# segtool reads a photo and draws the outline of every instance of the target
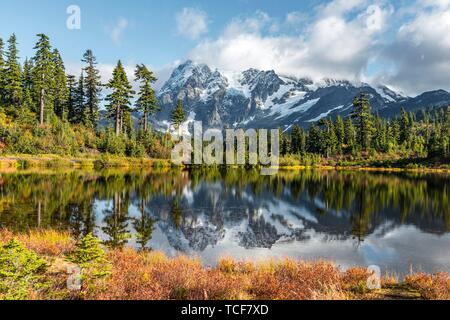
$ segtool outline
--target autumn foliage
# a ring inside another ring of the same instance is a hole
[[[49,263],[45,276],[48,281],[47,290],[30,290],[29,299],[77,299],[100,300],[231,300],[238,299],[245,300],[260,299],[271,300],[375,299],[390,298],[383,292],[392,288],[416,293],[420,299],[450,299],[450,277],[448,273],[424,274],[413,274],[408,276],[401,282],[387,276],[381,279],[382,290],[370,290],[367,286],[367,280],[370,275],[365,268],[351,268],[344,271],[331,262],[323,261],[304,262],[287,259],[279,261],[270,261],[255,263],[224,258],[213,267],[204,266],[198,259],[181,256],[170,258],[161,252],[149,251],[139,251],[129,248],[109,250],[104,248],[105,252],[102,261],[107,261],[109,267],[102,277],[90,277],[89,273],[84,275],[84,281],[90,281],[88,286],[83,285],[79,292],[72,292],[65,287],[67,276],[65,269],[68,263],[73,263],[74,254],[83,248],[84,252],[92,252],[87,243],[93,242],[98,250],[97,241],[88,241],[77,243],[70,238],[69,234],[55,231],[34,231],[27,234],[15,235],[8,231],[0,231],[0,246],[14,238]]]

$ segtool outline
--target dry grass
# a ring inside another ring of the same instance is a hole
[[[75,241],[73,240],[68,232],[63,232],[52,230],[34,230],[27,233],[15,234],[7,230],[0,229],[0,244],[11,240],[13,237],[22,243],[29,249],[34,251],[39,254],[47,256],[62,256],[72,251],[75,246]]]
[[[433,300],[450,300],[450,276],[448,273],[440,272],[431,275],[422,273],[410,275],[405,278],[405,283],[419,292],[424,299]]]
[[[288,260],[281,262],[254,264],[247,262],[237,262],[230,259],[222,259],[216,268],[205,268],[198,260],[185,257],[179,257],[170,259],[160,253],[149,252],[139,253],[130,249],[120,251],[112,251],[109,256],[113,266],[112,275],[101,283],[96,289],[88,294],[89,299],[144,299],[202,300],[206,299],[217,300],[252,299],[294,300],[311,299],[344,299],[348,297],[342,289],[341,273],[337,267],[330,263],[326,262],[307,263]]]
[[[0,245],[15,237],[28,248],[45,257],[50,264],[47,273],[48,278],[52,280],[51,289],[33,294],[30,298],[41,299],[141,300],[232,300],[236,299],[247,300],[257,299],[278,300],[353,299],[386,299],[407,297],[406,292],[423,299],[450,299],[450,277],[448,273],[438,273],[433,275],[421,274],[410,275],[401,283],[391,276],[386,276],[381,279],[382,289],[373,291],[367,288],[367,280],[370,275],[365,268],[353,268],[343,272],[334,264],[326,261],[306,262],[287,259],[282,261],[269,261],[261,263],[240,262],[230,258],[224,258],[213,268],[203,266],[199,260],[182,256],[170,258],[160,252],[138,252],[132,249],[112,250],[107,252],[107,258],[112,265],[111,275],[94,281],[80,292],[71,292],[65,287],[67,263],[66,257],[75,249],[75,243],[67,233],[48,230],[32,231],[26,234],[13,235],[10,231],[0,230]]]

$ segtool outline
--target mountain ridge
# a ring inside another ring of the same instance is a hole
[[[163,110],[157,117],[154,126],[167,129],[170,125],[170,114],[179,98],[183,101],[188,121],[201,120],[205,127],[219,127],[242,128],[251,127],[282,128],[287,131],[294,124],[307,127],[325,117],[346,116],[350,115],[353,98],[362,91],[368,94],[374,112],[383,117],[391,117],[398,113],[402,107],[409,111],[416,111],[423,108],[450,105],[450,93],[442,89],[425,92],[415,97],[409,97],[384,85],[372,86],[366,83],[326,78],[316,82],[307,78],[298,78],[278,74],[273,70],[260,70],[252,68],[230,74],[212,69],[205,64],[188,60],[176,68],[157,94]]]

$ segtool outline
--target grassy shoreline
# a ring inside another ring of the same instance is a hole
[[[139,158],[123,157],[108,155],[83,155],[76,157],[72,157],[49,154],[50,155],[8,155],[0,156],[0,169],[12,169],[45,168],[63,168],[86,169],[120,168],[160,168],[171,167],[171,160],[163,159]]]
[[[37,169],[44,168],[48,169],[57,168],[86,169],[123,168],[169,168],[174,166],[169,159],[136,158],[107,155],[81,155],[76,157],[62,156],[50,154],[48,155],[4,155],[0,156],[0,170],[7,171],[13,171],[22,169],[37,168]],[[368,163],[354,162],[355,163],[337,164],[327,164],[327,163],[315,165],[287,164],[276,167],[280,170],[288,170],[292,171],[316,169],[317,170],[349,170],[387,172],[411,172],[450,173],[450,165],[444,164],[431,164],[428,166],[410,166],[406,165],[402,166],[393,166],[391,162],[383,166],[383,162],[374,164],[369,162]],[[198,167],[186,165],[181,168]],[[240,166],[229,166],[232,168]]]
[[[358,299],[450,299],[450,275],[444,272],[433,274],[411,274],[401,281],[391,276],[382,276],[380,289],[370,290],[367,285],[367,280],[371,275],[363,268],[352,268],[344,271],[330,261],[320,261],[270,260],[259,263],[255,263],[224,258],[214,267],[204,267],[198,259],[181,256],[170,259],[161,252],[145,251],[139,252],[131,248],[117,249],[105,249],[93,238],[87,242],[76,243],[68,233],[51,230],[38,230],[20,234],[14,234],[6,230],[0,230],[0,261],[6,261],[26,257],[27,264],[18,268],[14,264],[14,275],[0,277],[0,299],[28,299],[61,300],[65,299],[106,300],[230,300],[238,299],[251,300],[270,300],[287,299],[291,300],[330,299],[337,300]],[[69,290],[66,285],[68,276],[67,270],[78,265],[82,265],[82,287],[75,290]],[[0,270],[4,276],[11,270]],[[8,263],[4,263],[0,268],[8,268]],[[73,257],[81,257],[80,263]],[[32,264],[39,266],[33,269]]]

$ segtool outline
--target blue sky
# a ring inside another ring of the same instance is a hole
[[[177,0],[165,1],[141,0],[117,1],[14,0],[2,3],[0,14],[0,37],[6,40],[13,31],[17,35],[21,57],[32,56],[37,33],[49,34],[53,45],[61,51],[69,71],[76,70],[83,52],[90,47],[102,65],[105,77],[119,58],[131,69],[135,63],[146,63],[165,78],[176,63],[189,58],[223,70],[236,70],[252,67],[263,69],[273,69],[280,73],[315,78],[329,77],[381,82],[410,93],[417,93],[423,90],[441,88],[449,90],[450,58],[450,0],[309,0],[267,0],[189,1]],[[67,7],[74,4],[81,8],[81,30],[70,30],[66,27]]]
[[[310,11],[319,1],[265,0],[201,1],[184,1],[180,0],[162,1],[149,0],[121,1],[116,0],[102,1],[93,1],[79,0],[75,1],[43,0],[38,1],[22,0],[3,2],[0,14],[0,36],[5,39],[14,31],[20,42],[21,56],[32,56],[36,33],[45,33],[49,35],[54,46],[60,49],[66,59],[77,60],[85,49],[92,48],[102,62],[113,63],[118,59],[140,61],[156,66],[162,66],[184,57],[195,44],[195,40],[184,37],[177,32],[176,14],[187,7],[203,11],[208,15],[208,37],[217,36],[228,22],[235,17],[250,15],[260,10],[283,19],[287,13],[297,10]],[[67,30],[66,25],[67,16],[66,8],[74,3],[81,8],[81,30]],[[128,23],[120,37],[120,43],[114,42],[110,36],[112,29],[119,24],[120,19],[126,19]]]

